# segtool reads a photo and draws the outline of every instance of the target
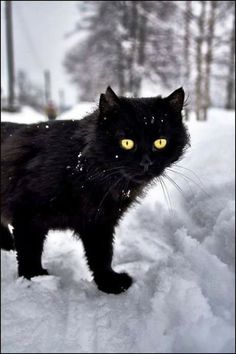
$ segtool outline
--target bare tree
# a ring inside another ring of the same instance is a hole
[[[232,27],[230,39],[229,54],[228,72],[226,87],[226,103],[225,108],[228,109],[235,109],[235,10],[234,13]]]
[[[185,3],[184,22],[185,26],[184,31],[184,58],[185,62],[184,79],[185,84],[189,89],[190,83],[191,62],[190,60],[191,34],[191,30],[190,26],[192,14],[192,1],[191,1],[186,0]],[[189,118],[189,111],[188,107],[185,107],[185,119],[188,120]]]
[[[80,100],[91,100],[109,84],[121,95],[130,94],[134,96],[139,96],[144,83],[148,81],[160,85],[165,89],[171,89],[177,85],[183,85],[187,91],[194,106],[198,120],[206,120],[209,105],[226,102],[226,107],[232,107],[234,100],[234,80],[232,74],[234,70],[235,30],[229,24],[235,5],[234,1],[136,1],[82,1],[77,3],[79,7],[83,6],[83,15],[80,8],[80,22],[73,34],[82,33],[76,45],[70,49],[66,55],[64,63],[66,70],[77,87]],[[190,107],[186,107],[185,112],[188,120]],[[230,46],[230,60],[228,59]],[[215,89],[220,86],[221,90]]]
[[[203,102],[203,120],[207,120],[207,115],[208,109],[211,103],[210,98],[210,93],[211,73],[212,69],[213,53],[213,42],[215,34],[216,15],[216,11],[218,3],[217,1],[210,1],[209,4],[210,9],[209,10],[208,17],[207,22],[208,20],[206,31],[206,45],[205,64],[204,83],[202,100]]]
[[[166,85],[179,75],[174,66],[180,58],[175,51],[176,47],[174,36],[174,31],[167,23],[170,16],[174,17],[176,6],[175,2],[157,1],[87,1],[85,5],[89,7],[89,11],[80,22],[79,31],[83,30],[87,34],[67,53],[64,64],[74,83],[78,86],[80,99],[90,100],[95,94],[103,89],[108,84],[113,85],[120,95],[129,93],[134,96],[138,96],[144,79],[148,78],[161,82]]]
[[[196,108],[195,106],[197,120],[203,120],[202,110],[203,106],[202,102],[203,94],[202,96],[203,74],[204,76],[203,67],[203,49],[205,26],[206,6],[206,2],[201,0],[200,5],[201,9],[200,10],[200,14],[199,14],[197,23],[198,25],[198,34],[196,38],[196,63],[197,75],[195,85],[195,92]]]

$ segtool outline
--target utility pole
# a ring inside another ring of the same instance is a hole
[[[5,3],[6,27],[6,33],[7,55],[8,77],[8,107],[10,111],[14,111],[15,96],[14,91],[15,78],[14,71],[14,66],[13,39],[12,18],[12,1],[6,1]]]
[[[47,107],[48,104],[51,99],[51,77],[50,72],[49,70],[45,70],[44,73],[45,92],[45,101]]]

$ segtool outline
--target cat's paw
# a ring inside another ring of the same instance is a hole
[[[124,273],[117,273],[113,271],[111,271],[103,274],[98,277],[95,277],[95,281],[98,287],[98,289],[106,293],[115,294],[119,294],[125,291],[130,287],[132,283],[132,279],[128,274]]]
[[[49,275],[48,271],[46,269],[42,268],[38,269],[31,269],[23,270],[19,270],[19,276],[23,276],[25,278],[29,280],[34,277],[36,276]]]

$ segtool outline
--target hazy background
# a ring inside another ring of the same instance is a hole
[[[46,104],[44,76],[45,69],[50,73],[51,83],[50,97],[58,107],[61,103],[62,111],[81,101],[95,101],[109,84],[121,95],[142,96],[166,94],[181,86],[185,88],[189,110],[195,111],[198,120],[207,120],[207,109],[212,106],[230,109],[235,107],[234,84],[235,50],[235,1],[12,1],[14,58],[16,83],[15,87],[17,103],[31,105],[38,109]],[[7,70],[5,28],[5,2],[1,1],[1,5],[2,33],[1,31],[2,47],[1,65],[2,69],[2,97],[7,100]]]
[[[44,79],[43,72],[47,69],[51,71],[52,87],[52,98],[57,101],[58,99],[58,91],[64,87],[65,93],[65,99],[68,104],[73,105],[76,101],[76,93],[62,65],[66,49],[73,43],[73,38],[66,38],[66,34],[72,30],[79,14],[75,1],[12,1],[14,41],[15,65],[16,72],[22,69],[26,71],[32,81],[42,86],[44,85]],[[6,95],[6,84],[7,77],[6,54],[5,19],[5,2],[1,1],[1,56],[2,88]]]

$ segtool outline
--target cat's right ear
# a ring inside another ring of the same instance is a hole
[[[117,109],[119,105],[119,99],[118,97],[113,90],[109,87],[108,87],[105,94],[102,94],[100,95],[99,108],[100,113],[104,115],[104,114],[108,114],[108,113]]]

